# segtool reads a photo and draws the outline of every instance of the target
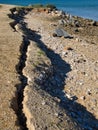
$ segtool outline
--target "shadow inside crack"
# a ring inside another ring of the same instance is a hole
[[[25,67],[26,56],[27,58],[26,54],[29,43],[29,42],[23,35],[23,40],[21,45],[20,48],[20,55],[21,53],[20,57],[19,62],[16,66],[17,74],[18,72],[19,76],[20,83],[15,85],[15,86],[17,89],[17,91],[14,98],[12,99],[11,103],[11,107],[15,112],[17,116],[16,125],[20,127],[20,129],[18,130],[28,130],[27,126],[26,121],[27,120],[24,113],[23,112],[23,104],[22,104],[24,96],[23,92],[24,92],[25,87],[27,84],[27,78],[24,76],[22,70],[23,72],[23,68]]]
[[[27,29],[27,24],[22,21],[21,24],[23,27],[23,34],[25,38],[31,41],[35,41],[38,47],[45,52],[45,53],[50,60],[53,67],[53,75],[47,78],[49,79],[45,80],[42,84],[40,84],[35,80],[35,81],[40,87],[40,89],[44,90],[46,92],[52,96],[52,97],[56,97],[60,99],[60,101],[59,106],[64,109],[68,116],[74,121],[82,128],[80,129],[89,130],[98,130],[98,121],[93,115],[93,114],[86,110],[86,108],[80,104],[75,101],[77,98],[78,97],[73,97],[73,100],[70,99],[66,97],[66,95],[63,90],[64,90],[64,86],[66,81],[67,75],[67,73],[71,71],[71,69],[70,64],[69,64],[62,59],[60,55],[56,53],[52,50],[48,48],[47,47],[41,39],[41,37],[37,32],[32,30],[28,28]],[[53,44],[52,42],[51,44]]]

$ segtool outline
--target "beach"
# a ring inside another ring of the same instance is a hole
[[[98,94],[98,41],[98,22],[91,20],[67,14],[59,10],[55,10],[40,8],[32,8],[30,7],[24,8],[7,5],[1,5],[0,10],[0,16],[3,21],[0,27],[1,28],[0,35],[1,35],[0,42],[1,43],[0,48],[0,67],[1,77],[0,84],[1,88],[0,95],[1,103],[0,112],[1,110],[0,118],[1,122],[0,127],[3,130],[25,130],[71,130],[69,129],[77,130],[81,130],[85,129],[90,130],[98,130],[98,100],[97,102]]]

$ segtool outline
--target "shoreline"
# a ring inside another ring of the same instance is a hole
[[[82,15],[78,15],[75,10],[77,9],[73,10],[71,9],[73,8],[68,7],[70,8],[66,7],[57,7],[57,9],[58,9],[65,12],[66,13],[70,14],[70,15],[79,17],[85,19],[92,20],[98,22],[98,17],[96,15],[96,19],[94,15],[94,19],[92,16],[87,16],[87,13],[86,15],[80,14]],[[20,5],[15,4],[17,5],[11,4],[0,4],[1,5],[9,5],[14,6],[18,6],[22,7],[20,6],[27,7],[30,5],[22,5],[18,4]],[[36,4],[36,3],[35,2],[35,4]],[[81,10],[82,12],[82,9]],[[90,15],[91,15],[91,14],[90,13]]]
[[[82,11],[83,9],[79,9],[79,10],[81,12],[80,14],[77,13],[77,9],[74,10],[70,8],[67,9],[67,8],[64,9],[64,8],[60,8],[66,12],[69,12],[72,16],[78,16],[78,17],[85,18],[85,19],[93,20],[98,22],[98,17],[97,16],[95,17],[95,16],[93,16],[91,13],[92,13],[90,9],[90,12],[86,10],[86,11],[84,11],[84,14],[83,11]],[[90,13],[90,15],[88,13]],[[94,11],[93,14],[94,14]],[[96,12],[97,13],[97,12]],[[87,14],[86,14],[87,13]],[[85,15],[84,15],[85,14]]]

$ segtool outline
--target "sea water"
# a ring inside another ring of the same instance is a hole
[[[0,0],[0,3],[3,4],[11,4],[18,5],[22,5],[24,6],[38,3],[39,4],[52,4],[56,5],[57,8],[63,10],[68,13],[73,14],[71,15],[76,15],[82,17],[92,19],[98,21],[98,0]]]

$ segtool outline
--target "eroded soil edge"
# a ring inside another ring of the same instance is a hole
[[[19,112],[20,112],[18,116],[20,121],[20,124],[25,124],[21,127],[26,130],[28,126],[29,130],[33,130],[35,125],[35,130],[58,130],[65,129],[65,125],[67,130],[68,129],[88,129],[96,129],[97,127],[97,121],[93,116],[93,115],[86,110],[83,106],[66,97],[65,93],[63,93],[64,82],[67,76],[66,75],[70,70],[71,72],[70,64],[68,64],[63,60],[62,59],[59,54],[55,53],[54,51],[48,48],[47,47],[41,39],[41,36],[36,33],[37,32],[32,30],[28,28],[27,29],[27,24],[23,20],[25,12],[24,13],[24,9],[22,14],[16,14],[12,15],[15,20],[14,24],[12,24],[12,28],[23,36],[23,43],[21,51],[20,63],[18,64],[17,69],[20,75],[20,79],[22,83],[22,88],[18,86],[18,102]],[[53,69],[51,74],[47,76],[47,75],[51,71],[48,71],[49,67],[52,63]],[[44,58],[46,57],[49,58],[48,60]],[[27,117],[27,121],[26,122],[25,116]],[[25,115],[24,117],[24,115],[22,111],[24,111]],[[43,61],[49,61],[46,63]],[[78,124],[79,124],[81,128],[77,125]],[[84,120],[82,121],[82,116]],[[89,123],[92,122],[92,124]],[[30,46],[29,44],[30,41]],[[22,104],[23,101],[23,106]],[[27,127],[26,125],[27,122]],[[33,125],[34,122],[34,127]]]

